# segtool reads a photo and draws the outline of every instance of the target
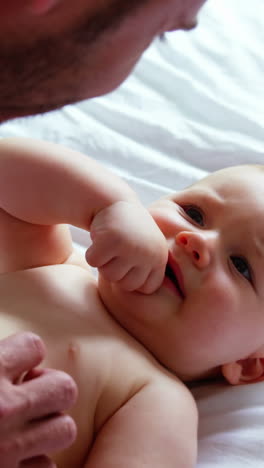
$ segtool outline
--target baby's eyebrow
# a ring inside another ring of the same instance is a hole
[[[197,187],[190,188],[189,190],[183,191],[183,193],[188,194],[193,196],[195,202],[196,197],[202,202],[205,204],[213,205],[217,208],[224,208],[226,201],[224,197],[220,195],[220,194],[216,189],[210,188],[202,188],[197,186]]]

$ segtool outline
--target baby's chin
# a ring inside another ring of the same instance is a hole
[[[119,313],[123,311],[123,302],[122,298],[128,294],[119,287],[117,283],[111,282],[105,279],[102,275],[98,274],[98,290],[100,297],[109,313],[116,318],[118,317]],[[125,301],[126,303],[126,298]]]
[[[179,347],[177,355],[172,359],[171,353],[167,353],[167,347],[161,341],[158,345],[155,337],[159,336],[159,319],[157,322],[157,327],[155,327],[153,316],[154,311],[152,305],[157,302],[157,298],[153,297],[154,302],[146,295],[136,292],[126,292],[115,283],[109,282],[100,275],[98,277],[98,291],[101,299],[107,311],[118,323],[123,328],[151,353],[162,366],[186,383],[217,378],[220,374],[219,369],[208,369],[206,365],[195,361],[194,355],[187,357],[185,348]],[[155,312],[162,314],[160,310]]]
[[[115,283],[113,283],[105,279],[102,275],[98,274],[97,284],[98,286],[98,291],[100,298],[102,301],[105,307],[112,317],[116,318],[117,313],[116,313],[120,308],[120,306],[116,298],[115,290],[117,289]]]
[[[140,321],[142,317],[149,315],[148,310],[150,309],[149,304],[149,296],[139,292],[135,291],[130,292],[125,290],[116,282],[111,282],[103,278],[99,273],[98,278],[98,291],[101,298],[105,306],[108,310],[118,321],[121,316],[128,319]]]
[[[138,292],[130,292],[126,291],[119,286],[118,283],[109,282],[100,275],[98,277],[98,292],[103,303],[108,312],[119,324],[123,328],[130,334],[139,341],[144,344],[144,335],[147,328],[150,317],[148,300],[148,296]]]

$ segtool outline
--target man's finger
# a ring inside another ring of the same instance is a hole
[[[65,449],[71,445],[76,438],[77,430],[75,423],[71,417],[67,415],[60,415],[45,419],[41,422],[37,421],[31,424],[21,437],[21,439],[18,445],[21,447],[21,456],[23,453],[23,457],[25,460],[36,457],[44,453],[49,453],[51,454]]]
[[[58,371],[51,369],[44,369],[39,376],[31,380],[27,380],[19,385],[18,391],[20,391],[21,399],[21,408],[20,415],[28,421],[44,417],[67,410],[75,403],[78,394],[77,387],[72,378],[62,371]]]
[[[8,376],[13,382],[17,379],[25,372],[38,365],[43,360],[45,353],[45,347],[41,339],[36,335],[30,332],[24,332],[10,336],[0,341],[0,377],[3,375]]]

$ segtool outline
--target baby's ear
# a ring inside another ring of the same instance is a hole
[[[238,385],[250,383],[254,383],[259,382],[264,380],[264,346],[256,352],[251,355],[247,358],[228,364],[222,365],[221,370],[223,375],[228,382],[233,385]]]

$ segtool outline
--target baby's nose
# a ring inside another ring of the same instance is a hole
[[[203,234],[194,232],[182,231],[176,235],[176,244],[182,248],[183,248],[187,255],[189,255],[194,265],[200,269],[205,268],[209,265],[211,258],[211,250],[209,244],[207,240]]]

